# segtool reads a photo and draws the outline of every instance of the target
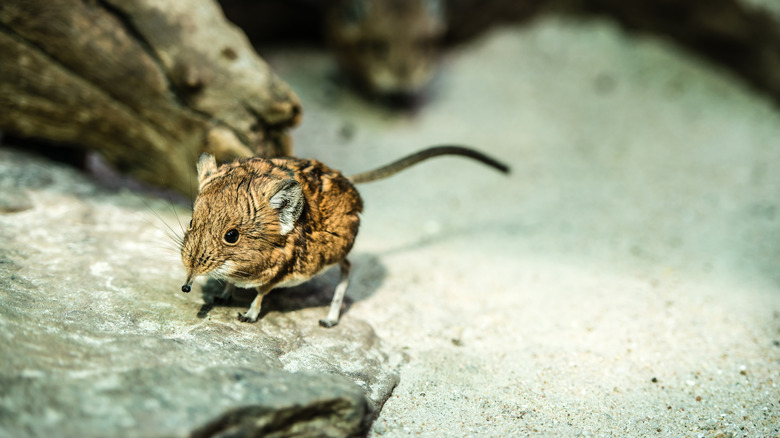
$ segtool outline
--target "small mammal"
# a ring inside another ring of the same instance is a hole
[[[358,231],[363,202],[354,185],[386,178],[423,160],[442,155],[464,156],[479,161],[505,173],[510,170],[507,166],[475,150],[456,146],[442,146],[426,149],[374,170],[348,177],[316,160],[293,158],[248,158],[218,166],[213,156],[202,153],[197,164],[199,193],[194,202],[192,219],[183,237],[181,256],[188,275],[181,291],[189,292],[196,276],[208,275],[227,282],[222,298],[229,298],[235,286],[256,289],[258,294],[248,310],[237,317],[244,322],[255,322],[259,317],[263,297],[274,288],[291,286],[303,283],[332,265],[338,264],[342,271],[326,318],[319,321],[322,326],[329,327],[337,324],[344,295],[349,282],[350,262],[346,259]]]
[[[325,15],[325,28],[326,38],[331,46],[342,69],[362,88],[372,94],[383,96],[411,97],[421,93],[434,76],[438,68],[440,51],[447,28],[444,0],[329,0]]]

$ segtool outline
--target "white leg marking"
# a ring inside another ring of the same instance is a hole
[[[346,258],[340,262],[341,273],[339,282],[336,287],[327,316],[319,321],[320,325],[324,327],[333,327],[338,323],[344,296],[348,286],[351,267],[351,264]]]
[[[261,311],[261,307],[262,301],[265,295],[273,289],[273,285],[265,285],[256,288],[257,290],[257,295],[251,304],[249,309],[244,313],[239,313],[238,319],[243,322],[253,322],[257,321]]]

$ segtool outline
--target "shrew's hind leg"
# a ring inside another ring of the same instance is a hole
[[[341,273],[339,282],[336,287],[327,316],[319,321],[321,326],[330,328],[334,326],[338,323],[343,299],[349,283],[349,279],[351,264],[347,259],[343,259],[340,263]]]
[[[242,322],[256,322],[260,314],[262,301],[265,295],[273,289],[273,285],[267,285],[265,286],[257,287],[257,295],[246,312],[238,314],[238,320]]]

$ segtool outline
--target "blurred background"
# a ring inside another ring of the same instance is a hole
[[[221,0],[221,4],[228,19],[240,26],[256,46],[275,44],[303,44],[330,48],[346,74],[359,86],[374,94],[388,94],[405,91],[401,88],[384,90],[370,79],[372,69],[383,62],[400,78],[404,77],[403,64],[420,66],[425,58],[436,58],[442,51],[465,44],[499,27],[528,25],[535,20],[553,15],[578,20],[600,17],[612,21],[629,32],[654,36],[669,41],[735,72],[749,83],[773,96],[780,96],[780,79],[777,72],[780,68],[780,39],[778,27],[778,4],[769,0],[663,1],[560,0],[556,1],[522,0],[518,1],[430,0],[387,2],[359,0],[305,0],[285,1],[263,0]],[[405,90],[415,93],[423,91],[426,80],[407,81],[412,83]]]

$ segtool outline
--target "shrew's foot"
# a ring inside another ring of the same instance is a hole
[[[257,321],[258,317],[258,315],[253,315],[249,314],[252,313],[248,311],[244,313],[238,313],[238,320],[242,322],[253,323]]]
[[[337,320],[325,318],[320,320],[319,321],[320,326],[327,328],[330,328],[338,324],[338,320]]]

